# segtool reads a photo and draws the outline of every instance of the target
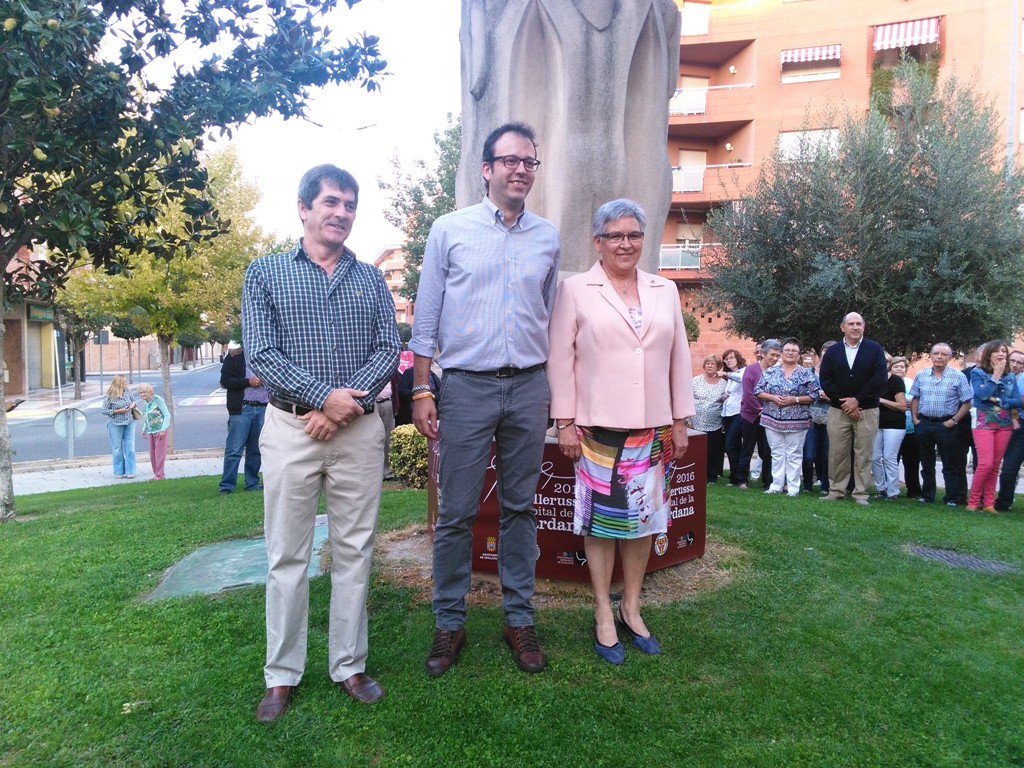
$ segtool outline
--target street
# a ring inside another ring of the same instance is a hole
[[[174,397],[174,446],[176,451],[209,448],[223,448],[226,432],[227,415],[224,392],[219,386],[220,363],[185,372],[172,366],[171,374]],[[8,414],[14,462],[69,459],[68,441],[55,432],[53,414],[33,415],[15,410]],[[69,386],[64,393],[64,408],[77,408],[86,414],[87,424],[84,434],[74,440],[74,457],[110,455],[110,446],[106,427],[107,419],[100,411],[103,397],[92,396],[76,401],[68,400]],[[164,395],[160,371],[146,371],[133,377],[132,389],[141,381],[151,382],[157,394]],[[137,430],[137,452],[148,452],[148,447],[139,424]],[[103,379],[104,391],[110,380],[109,372]]]

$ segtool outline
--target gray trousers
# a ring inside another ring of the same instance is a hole
[[[498,569],[502,587],[505,622],[511,626],[525,626],[533,624],[533,597],[537,554],[536,523],[533,503],[540,472],[551,395],[544,370],[503,378],[447,370],[442,377],[438,413],[440,450],[438,516],[433,545],[433,608],[437,629],[456,630],[464,626],[466,614],[465,598],[471,583],[472,529],[479,507],[484,476],[489,463],[491,446],[495,442],[496,489],[501,512],[498,547]]]

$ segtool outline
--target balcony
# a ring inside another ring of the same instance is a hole
[[[731,176],[739,183],[750,182],[752,173],[742,169],[749,169],[754,166],[751,162],[738,161],[724,164],[711,164],[702,166],[672,167],[673,185],[673,195],[696,193],[705,193],[707,171],[715,171],[714,180],[722,179],[723,168],[730,171],[725,180],[731,180]],[[728,195],[721,199],[730,199]]]
[[[661,245],[659,257],[659,269],[664,270],[686,269],[700,271],[700,260],[701,246],[694,247],[689,245]]]
[[[716,116],[723,112],[729,115],[730,120],[736,112],[744,107],[749,110],[751,106],[751,97],[745,92],[755,87],[754,82],[694,88],[678,88],[669,103],[669,117],[704,115],[710,112]]]

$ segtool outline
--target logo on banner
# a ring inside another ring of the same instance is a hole
[[[495,553],[497,549],[497,537],[493,536],[489,536],[486,540],[486,551],[489,553]]]
[[[659,557],[665,555],[668,549],[668,536],[664,533],[660,533],[655,537],[654,546],[655,552]]]

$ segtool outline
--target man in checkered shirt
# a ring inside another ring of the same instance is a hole
[[[330,676],[349,696],[369,704],[385,695],[380,685],[364,673],[368,653],[366,604],[383,466],[384,425],[374,412],[376,398],[397,367],[400,347],[392,299],[378,268],[359,261],[345,245],[355,219],[359,187],[350,173],[328,164],[308,170],[299,184],[298,213],[303,225],[303,239],[293,251],[259,258],[248,267],[243,287],[243,341],[250,365],[270,391],[270,404],[261,438],[265,492],[265,532],[269,565],[266,598],[267,653],[264,673],[267,691],[256,712],[261,723],[277,720],[287,709],[305,668],[308,612],[308,573],[317,507],[322,496],[325,500],[332,558],[328,661]]]

